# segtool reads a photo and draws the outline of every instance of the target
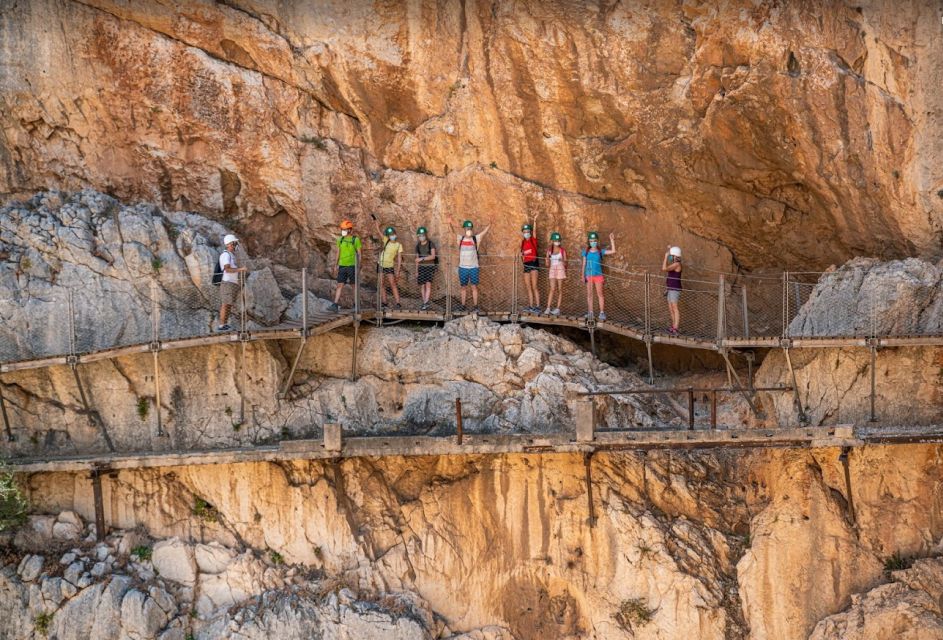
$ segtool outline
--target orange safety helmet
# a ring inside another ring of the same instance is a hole
[[[340,228],[342,229],[346,229],[348,230],[353,229],[354,226],[353,223],[349,220],[344,219],[340,224]]]

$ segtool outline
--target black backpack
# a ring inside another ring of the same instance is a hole
[[[435,251],[435,246],[432,240],[428,241],[429,256],[434,249]],[[421,255],[420,252],[420,244],[421,243],[417,242],[415,251],[417,255]],[[433,264],[438,266],[439,262],[438,252],[433,260]]]
[[[216,260],[211,282],[213,285],[218,286],[222,283],[223,275],[224,272],[220,263],[220,258],[222,257],[222,253],[221,253]],[[222,252],[226,253],[226,251]]]

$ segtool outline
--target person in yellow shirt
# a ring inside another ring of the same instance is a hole
[[[400,296],[397,283],[402,266],[402,258],[403,246],[397,239],[396,231],[392,226],[388,226],[383,232],[384,240],[379,256],[380,280],[380,298],[382,306],[387,307],[387,296],[386,289],[388,284],[392,292],[396,309],[401,309]],[[380,232],[379,224],[374,216],[374,222],[377,232]]]

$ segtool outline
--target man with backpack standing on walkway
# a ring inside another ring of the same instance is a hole
[[[248,270],[244,267],[238,267],[235,254],[238,241],[235,235],[229,234],[224,237],[225,250],[220,254],[217,267],[214,271],[213,283],[219,285],[221,302],[217,332],[231,331],[232,327],[227,322],[231,308],[235,303],[241,290],[240,276]]]
[[[344,285],[356,286],[356,272],[361,253],[362,245],[361,239],[353,233],[353,223],[349,220],[343,220],[340,225],[340,236],[336,239],[337,255],[334,273],[337,282],[335,290],[334,301],[330,307],[331,311],[336,312],[340,310],[339,303]]]
[[[446,219],[457,239],[459,251],[459,263],[458,268],[459,282],[461,289],[461,308],[465,310],[467,287],[470,286],[472,291],[472,298],[474,306],[473,312],[476,316],[479,312],[478,299],[478,291],[480,267],[479,260],[479,244],[490,228],[490,225],[478,234],[474,234],[474,226],[471,220],[465,220],[462,224],[462,233],[458,233],[452,218],[448,216]]]

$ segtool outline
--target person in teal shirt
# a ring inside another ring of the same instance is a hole
[[[599,303],[599,313],[598,320],[606,321],[604,291],[603,292],[604,280],[602,261],[602,257],[608,255],[614,255],[616,251],[614,239],[614,234],[610,234],[610,246],[606,248],[599,247],[597,231],[590,231],[587,237],[587,246],[581,251],[583,280],[586,284],[587,302],[588,311],[586,316],[588,320],[594,318],[593,303],[593,289],[595,288]]]
[[[353,223],[349,220],[343,220],[340,225],[340,236],[336,239],[337,255],[335,275],[337,281],[333,303],[330,308],[331,311],[339,311],[340,298],[345,285],[355,286],[357,265],[359,261],[362,247],[361,239],[353,233]]]

